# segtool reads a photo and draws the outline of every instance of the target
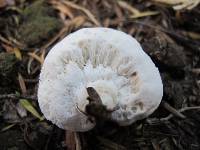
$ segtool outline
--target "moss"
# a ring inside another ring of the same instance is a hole
[[[15,91],[18,87],[18,81],[16,80],[17,78],[17,74],[19,70],[19,60],[14,56],[16,55],[12,54],[3,52],[1,53],[0,54],[0,94],[9,93],[11,93]]]
[[[28,20],[36,18],[39,16],[46,16],[46,14],[50,14],[48,13],[52,11],[52,10],[47,8],[47,6],[44,2],[43,0],[38,0],[36,1],[29,6],[24,9],[23,14],[24,18]]]
[[[39,0],[35,2],[28,7],[24,9],[23,14],[23,21],[19,28],[18,32],[19,36],[19,40],[26,45],[31,46],[39,45],[37,47],[42,44],[43,44],[43,42],[51,38],[53,35],[55,33],[61,28],[62,24],[60,20],[53,16],[52,17],[53,12],[54,12],[52,8],[46,4],[43,0]]]
[[[53,18],[47,17],[40,17],[35,20],[28,22],[27,22],[21,26],[19,31],[21,36],[21,38],[20,38],[23,42],[25,44],[32,46],[36,44],[43,43],[41,42],[48,39],[56,32],[59,27],[61,25],[57,24],[57,20]]]
[[[0,94],[7,93],[8,91],[8,93],[12,92],[12,91],[15,87],[16,83],[16,79],[18,70],[19,63],[17,62],[19,62],[16,58],[14,54],[11,54],[2,52],[1,54],[0,52]]]
[[[4,53],[0,53],[0,76],[3,77],[9,77],[13,74],[13,70],[15,69],[17,68],[15,68],[18,61],[15,56],[14,54]]]

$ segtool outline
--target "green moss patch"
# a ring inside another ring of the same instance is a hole
[[[18,33],[19,40],[23,43],[28,46],[32,46],[37,47],[44,43],[47,40],[53,37],[53,36],[62,26],[62,22],[54,16],[53,17],[54,12],[53,8],[52,8],[48,5],[42,0],[39,0],[37,1],[25,8],[22,14],[23,21],[19,28]]]

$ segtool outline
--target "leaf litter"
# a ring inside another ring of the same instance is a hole
[[[66,0],[50,0],[46,1],[42,0],[33,1],[1,0],[0,3],[0,102],[0,131],[0,148],[25,149],[44,149],[57,150],[66,149],[67,145],[63,144],[65,140],[65,132],[43,118],[39,109],[37,101],[37,89],[39,78],[39,73],[45,57],[53,45],[72,32],[83,27],[87,27],[104,26],[118,29],[128,33],[135,37],[142,45],[144,49],[152,59],[161,72],[161,76],[164,84],[164,93],[163,102],[168,105],[160,105],[157,111],[147,118],[137,122],[127,127],[120,127],[115,124],[109,122],[102,125],[98,125],[94,130],[84,133],[78,133],[80,141],[80,147],[84,150],[103,149],[111,150],[128,149],[141,149],[152,150],[163,149],[177,150],[200,149],[200,112],[199,108],[200,104],[200,75],[199,71],[200,67],[200,43],[199,39],[200,31],[200,23],[199,0],[177,0],[173,1],[161,0],[153,0],[149,1],[139,0],[134,1],[122,0],[118,1],[112,0],[76,0],[72,1]],[[175,116],[180,112],[184,119]]]

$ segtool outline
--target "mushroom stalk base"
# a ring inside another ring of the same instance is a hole
[[[77,132],[69,131],[66,130],[65,133],[65,142],[67,149],[68,150],[81,150],[81,144],[79,136]]]

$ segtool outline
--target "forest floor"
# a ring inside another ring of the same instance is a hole
[[[86,133],[79,133],[82,150],[189,150],[200,150],[200,6],[195,6],[199,0],[193,1],[187,0],[180,2],[180,0],[175,0],[171,2],[167,0],[137,0],[133,1],[129,0],[75,0],[71,1],[65,0],[0,0],[0,150],[62,150],[66,149],[64,130],[61,130],[43,117],[38,106],[37,95],[38,80],[41,67],[45,57],[52,46],[70,33],[84,27],[93,27],[100,26],[113,28],[124,31],[137,39],[141,44],[144,50],[152,59],[160,71],[164,86],[164,91],[163,102],[153,114],[144,120],[138,121],[130,126],[122,127],[110,124],[101,125]],[[176,113],[166,109],[165,103],[176,109]],[[182,118],[177,111],[186,117]]]

